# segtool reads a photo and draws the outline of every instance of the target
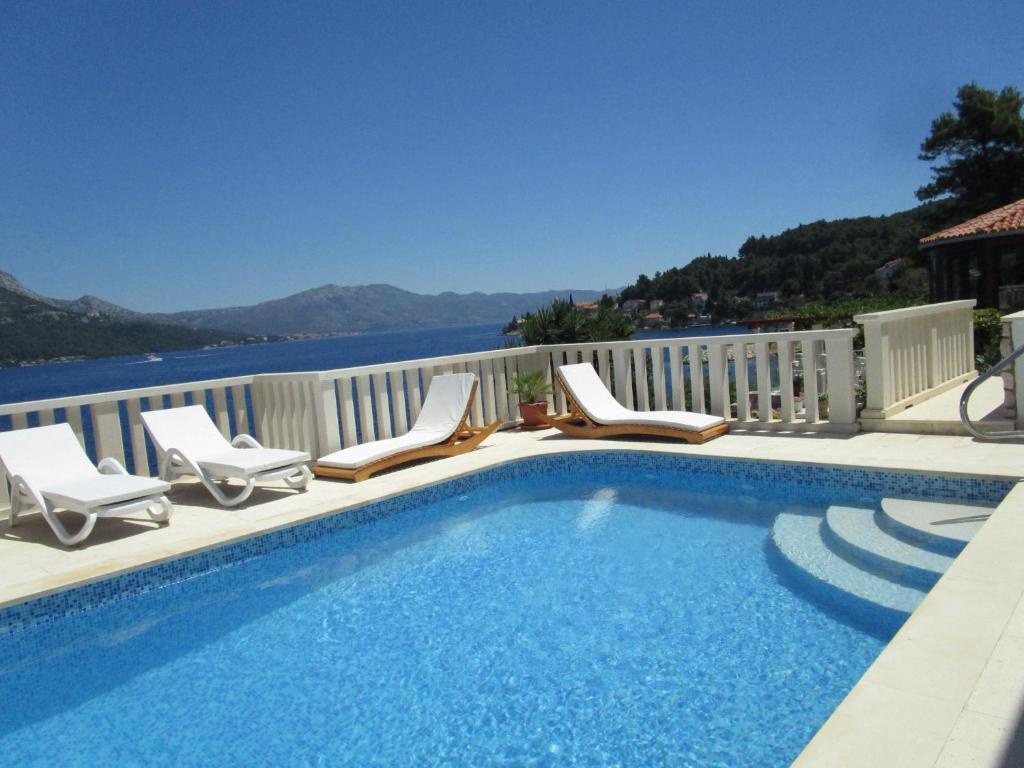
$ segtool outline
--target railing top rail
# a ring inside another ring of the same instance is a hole
[[[1001,321],[1011,321],[1024,320],[1024,310],[1008,314],[1002,316]]]
[[[254,379],[253,375],[198,381],[194,381],[115,391],[69,396],[32,401],[27,401],[5,404],[0,404],[0,416],[47,409],[64,408],[98,403],[172,394],[202,389],[207,389],[249,384]]]
[[[953,311],[973,308],[977,303],[975,299],[968,299],[945,302],[870,313],[854,315],[853,320],[858,323],[863,324],[870,322],[891,322],[942,314]]]
[[[764,333],[750,333],[666,338],[605,342],[585,342],[557,345],[545,345],[533,348],[537,350],[568,350],[583,347],[595,347],[600,349],[633,348],[687,344],[719,344],[756,343],[853,338],[858,334],[857,329],[829,329]]]
[[[533,354],[541,347],[527,346],[525,347],[514,347],[485,351],[390,362],[354,367],[334,369],[318,372],[319,379],[334,379],[402,370],[406,370],[491,359],[498,359]],[[274,376],[286,378],[300,376],[304,374],[261,374],[261,377]]]

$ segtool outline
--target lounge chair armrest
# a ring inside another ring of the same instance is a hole
[[[13,509],[17,498],[21,495],[27,496],[35,506],[41,509],[45,509],[46,505],[42,496],[38,493],[19,475],[10,476],[10,485],[12,508]]]
[[[231,442],[231,446],[238,448],[246,447],[247,448],[262,448],[261,444],[254,438],[250,435],[246,434],[238,434]]]
[[[106,457],[99,462],[97,467],[100,472],[106,474],[118,474],[127,475],[128,473],[125,467],[116,459],[112,457]]]
[[[169,483],[177,474],[184,473],[191,474],[202,477],[203,473],[200,467],[179,450],[174,447],[165,451],[159,460],[159,477]]]

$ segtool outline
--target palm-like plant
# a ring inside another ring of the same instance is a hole
[[[553,391],[551,386],[547,381],[544,371],[529,371],[527,372],[518,372],[513,375],[510,393],[517,396],[521,403],[536,403],[541,401],[545,395]]]
[[[587,341],[596,342],[632,339],[634,329],[628,318],[613,307],[602,304],[598,309],[597,313],[592,319],[590,337]]]
[[[595,315],[588,315],[567,301],[555,300],[550,307],[540,309],[525,318],[520,330],[524,342],[529,345],[585,343],[627,339],[632,337],[633,329],[628,319],[611,306],[602,303]]]

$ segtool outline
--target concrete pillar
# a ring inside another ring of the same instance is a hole
[[[1024,358],[1019,358],[1012,364],[1000,372],[1004,389],[1004,399],[1003,410],[1007,417],[1014,419],[1016,429],[1024,429]],[[1003,315],[1000,345],[1000,353],[1003,358],[1024,343],[1024,311]],[[1021,382],[1021,386],[1017,387],[1017,382]]]

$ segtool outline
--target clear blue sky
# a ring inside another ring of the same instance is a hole
[[[10,0],[0,6],[0,266],[42,293],[67,299],[89,292],[138,310],[168,310],[252,303],[322,284],[386,282],[421,292],[619,286],[708,252],[734,255],[745,238],[819,219],[894,212],[915,205],[914,190],[929,179],[927,164],[915,158],[933,117],[950,108],[958,85],[973,80],[986,87],[1021,86],[1024,18],[1019,2],[698,3],[508,2],[42,2]]]

